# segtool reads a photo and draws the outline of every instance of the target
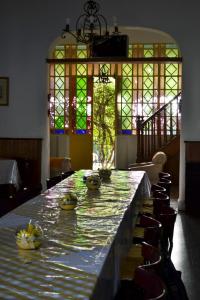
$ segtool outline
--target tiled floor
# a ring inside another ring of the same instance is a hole
[[[185,285],[189,299],[192,300],[200,300],[200,219],[193,217],[189,216],[182,212],[178,212],[174,232],[174,244],[171,258],[177,270],[180,270],[182,273],[182,279]],[[176,207],[178,202],[174,199],[171,204]]]

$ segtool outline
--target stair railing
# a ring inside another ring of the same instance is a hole
[[[180,134],[180,126],[181,114],[180,110],[181,104],[181,91],[171,100],[155,112],[155,113],[143,122],[143,117],[137,115],[137,162],[148,161],[152,159],[152,157],[156,151],[162,150],[162,148],[173,140],[176,136]]]

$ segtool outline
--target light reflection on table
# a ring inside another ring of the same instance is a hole
[[[149,182],[145,172],[121,171],[112,171],[111,181],[103,182],[99,191],[88,191],[83,180],[86,171],[81,170],[58,184],[53,188],[27,202],[0,219],[0,261],[1,265],[0,290],[0,299],[106,299],[113,299],[119,282],[120,258],[126,254],[131,243],[132,230],[142,199],[149,195]],[[44,231],[44,240],[40,250],[19,250],[15,244],[14,234],[17,226],[28,223],[30,219],[39,222]],[[77,208],[72,211],[64,211],[59,209],[58,200],[66,191],[72,191],[76,193],[79,199]]]

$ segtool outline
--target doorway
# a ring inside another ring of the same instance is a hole
[[[109,76],[107,82],[99,82],[99,78],[95,76],[94,80],[93,93],[93,169],[104,168],[114,168],[115,148],[115,139],[116,134],[115,132],[116,124],[115,115],[116,117],[115,106],[115,79]]]
[[[112,61],[105,64],[109,66],[107,74],[110,81],[114,80],[113,82],[115,96],[104,113],[109,115],[111,109],[110,117],[106,119],[106,124],[99,112],[101,110],[95,103],[95,91],[99,85],[97,83],[103,62],[97,62],[87,57],[88,54],[86,45],[77,45],[71,44],[59,45],[55,47],[53,55],[54,59],[50,60],[49,77],[49,87],[50,101],[49,109],[51,140],[55,141],[54,137],[55,134],[57,143],[55,147],[51,147],[51,156],[67,156],[71,157],[73,170],[92,168],[98,168],[102,162],[106,165],[113,164],[115,159],[119,168],[127,168],[128,164],[134,162],[136,158],[135,149],[137,146],[136,134],[137,130],[137,118],[139,114],[145,121],[148,118],[180,92],[181,88],[182,77],[181,58],[179,50],[175,44],[154,43],[150,44],[129,44],[129,58],[122,62],[116,62]],[[100,129],[99,122],[106,127],[106,133],[109,137],[109,129],[113,128],[109,138],[106,141],[105,134],[99,135]],[[116,159],[114,147],[115,143],[115,136],[117,143]],[[176,119],[173,117],[173,129],[176,125]],[[105,145],[103,152],[101,148],[102,143]],[[100,92],[103,94],[106,88]],[[67,144],[66,148],[61,147]],[[56,151],[61,148],[64,150]],[[61,140],[65,139],[65,143]]]

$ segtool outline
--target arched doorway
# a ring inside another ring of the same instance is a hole
[[[137,28],[124,28],[123,33],[129,34],[129,58],[137,59],[133,61],[114,61],[106,62],[107,74],[109,78],[114,78],[115,107],[112,112],[115,117],[113,124],[115,135],[114,148],[115,166],[119,168],[127,168],[128,164],[134,162],[136,158],[136,147],[137,143],[136,134],[136,119],[137,115],[141,115],[145,119],[181,91],[182,75],[182,65],[180,61],[181,54],[173,39],[166,34],[153,30]],[[87,58],[88,53],[86,45],[78,45],[71,43],[64,44],[62,40],[54,47],[50,61],[49,86],[49,92],[51,95],[50,116],[51,138],[51,152],[62,156],[70,156],[72,159],[72,166],[75,170],[82,168],[92,168],[96,161],[96,154],[93,150],[98,143],[97,138],[94,144],[94,123],[96,114],[95,109],[95,78],[99,77],[102,65],[102,61],[93,61]]]

